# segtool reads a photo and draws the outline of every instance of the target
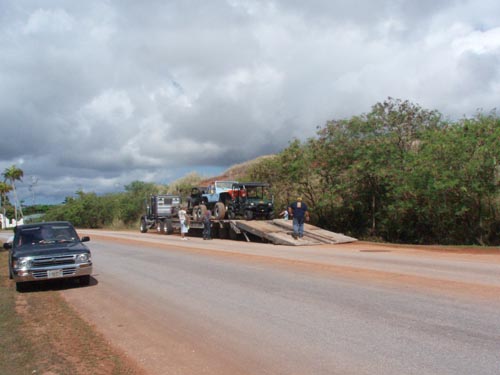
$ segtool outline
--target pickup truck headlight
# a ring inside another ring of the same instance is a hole
[[[31,267],[32,263],[32,259],[28,257],[22,257],[15,260],[14,260],[13,264],[13,268],[18,269],[28,269]]]
[[[76,263],[88,263],[90,260],[90,254],[84,253],[82,254],[77,255],[76,259]]]

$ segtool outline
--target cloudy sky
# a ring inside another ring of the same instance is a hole
[[[328,120],[344,118],[369,112],[372,106],[390,96],[418,104],[427,109],[436,109],[449,118],[471,116],[480,108],[488,111],[500,104],[500,2],[496,0],[208,0],[0,0],[0,172],[14,164],[25,172],[23,182],[18,184],[20,198],[27,203],[59,203],[79,190],[100,193],[123,190],[123,186],[135,180],[166,184],[192,171],[209,177],[236,163],[282,150],[292,138],[306,139]]]

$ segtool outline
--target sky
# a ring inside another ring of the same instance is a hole
[[[369,112],[373,105],[390,97],[409,101],[430,110],[437,110],[450,119],[473,116],[479,110],[494,110],[500,101],[500,2],[496,0],[273,0],[84,0],[0,0],[0,173],[13,164],[24,171],[24,179],[16,184],[19,198],[26,204],[56,204],[80,191],[102,194],[121,191],[133,181],[167,184],[191,172],[207,177],[214,176],[235,164],[284,150],[292,139],[304,140],[315,136],[317,129],[330,120],[347,118]]]

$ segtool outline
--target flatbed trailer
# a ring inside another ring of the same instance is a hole
[[[297,246],[304,245],[333,244],[355,242],[357,239],[337,233],[325,230],[309,224],[304,224],[304,236],[301,240],[292,238],[293,226],[293,221],[281,219],[274,219],[272,220],[211,220],[212,225],[211,230],[212,238],[251,241],[272,243],[278,245],[288,245]],[[203,227],[203,223],[191,219],[188,236],[201,234]],[[176,218],[171,218],[169,225],[176,232],[180,231],[180,221]]]

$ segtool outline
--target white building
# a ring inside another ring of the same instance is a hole
[[[7,217],[0,213],[0,229],[3,229],[12,228],[18,225],[19,223],[19,225],[23,224],[23,220],[22,218],[16,222],[16,220],[15,219],[9,220]]]

